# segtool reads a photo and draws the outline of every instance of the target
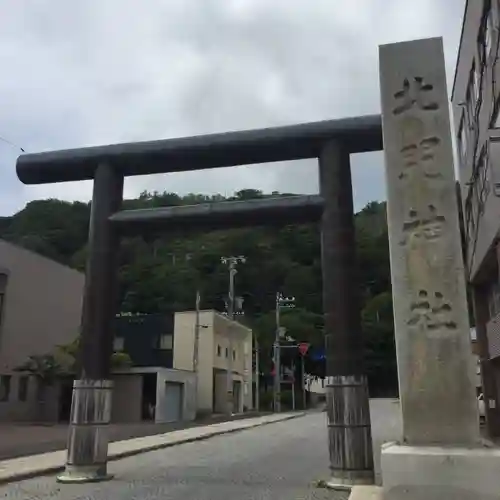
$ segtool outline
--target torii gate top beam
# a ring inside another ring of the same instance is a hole
[[[382,131],[380,114],[348,118],[287,126],[154,141],[129,143],[21,155],[17,161],[17,175],[24,184],[40,184],[94,179],[96,167],[101,163],[110,163],[118,174],[128,176],[188,171],[231,166],[312,158],[317,157],[323,144],[330,139],[339,139],[350,153],[382,150]]]

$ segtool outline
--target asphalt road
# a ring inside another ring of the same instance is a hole
[[[335,492],[316,487],[317,480],[328,479],[328,463],[325,412],[307,414],[303,417],[211,439],[147,453],[110,463],[109,470],[116,476],[109,482],[81,485],[59,485],[53,477],[36,478],[0,487],[0,499],[39,500],[157,500],[268,500],[343,500],[348,498],[347,493]],[[372,405],[372,419],[376,421],[374,428],[386,428],[382,423],[392,417],[397,408],[392,402]]]

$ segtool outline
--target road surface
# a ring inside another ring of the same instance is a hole
[[[102,483],[79,485],[63,485],[56,483],[53,477],[36,478],[0,487],[0,500],[157,500],[307,500],[344,500],[349,496],[345,493],[329,491],[316,487],[317,480],[328,479],[328,463],[325,412],[309,413],[303,417],[236,433],[147,453],[109,463],[109,471],[116,475],[112,481]],[[371,410],[376,423],[387,421],[386,409],[392,414],[396,407],[392,402]]]

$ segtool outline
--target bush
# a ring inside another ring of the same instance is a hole
[[[266,391],[260,391],[259,398],[260,411],[261,410],[272,410],[273,402],[273,395],[272,391],[264,392]]]

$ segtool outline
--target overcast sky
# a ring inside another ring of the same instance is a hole
[[[161,0],[2,0],[0,5],[0,135],[29,152],[256,128],[358,115],[379,113],[378,44],[435,36],[444,36],[449,87],[452,81],[465,0],[420,0],[416,3],[399,0]],[[125,197],[135,196],[144,190],[230,194],[244,188],[305,193],[318,192],[315,162],[292,162],[160,176],[136,177],[126,180]],[[15,162],[20,150],[0,141],[0,215],[9,215],[23,207],[29,200],[48,197],[88,200],[91,192],[90,182],[39,186],[23,186],[15,175]],[[385,199],[382,153],[353,156],[353,178],[356,209],[370,201]]]

